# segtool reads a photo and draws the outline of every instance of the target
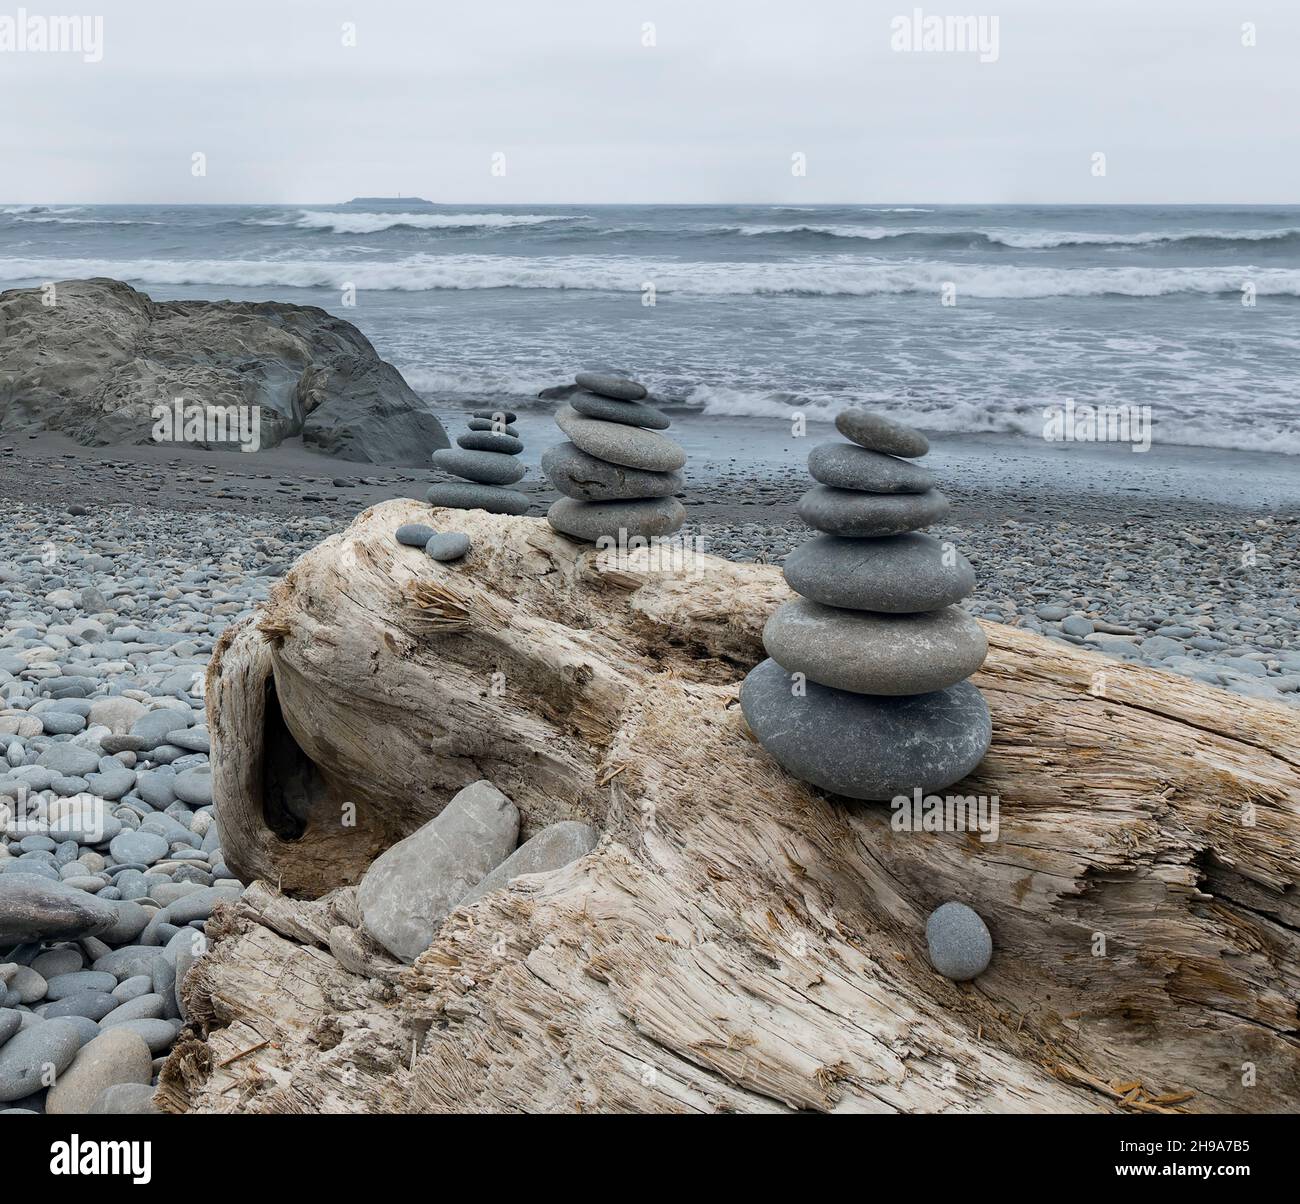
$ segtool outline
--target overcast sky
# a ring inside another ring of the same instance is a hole
[[[998,19],[997,60],[983,63],[976,52],[909,53],[891,50],[892,20],[915,6],[888,0],[218,0],[24,0],[29,14],[91,12],[103,15],[103,61],[86,63],[79,55],[0,51],[0,199],[9,202],[332,202],[360,194],[417,194],[443,202],[1300,202],[1300,0],[988,0]],[[924,15],[967,14],[980,2],[921,6]],[[206,154],[207,176],[190,171],[194,152]],[[1243,22],[1256,24],[1256,46],[1243,46]],[[1092,154],[1106,154],[1106,175],[1092,174]],[[791,174],[795,153],[806,155],[806,175]],[[356,46],[345,46],[344,22],[354,22]],[[505,175],[491,174],[496,153],[504,154]],[[19,9],[0,0],[0,22]]]

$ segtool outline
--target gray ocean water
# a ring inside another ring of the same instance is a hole
[[[850,402],[880,406],[929,430],[1042,434],[1045,409],[1065,403],[1151,406],[1156,442],[1300,454],[1300,207],[860,206],[445,206],[351,203],[314,206],[0,206],[0,287],[94,275],[122,278],[159,298],[274,299],[321,306],[356,323],[416,388],[447,405],[474,398],[533,405],[538,390],[567,380],[577,365],[611,364],[637,375],[661,397],[725,422],[741,437],[746,419],[783,417],[796,409],[822,420]]]

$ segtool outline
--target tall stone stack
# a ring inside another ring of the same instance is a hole
[[[468,430],[457,438],[458,448],[443,448],[432,453],[433,465],[461,481],[435,483],[426,493],[426,501],[433,505],[461,509],[481,509],[494,513],[521,515],[528,511],[531,502],[524,493],[507,487],[522,479],[527,469],[516,459],[525,447],[515,425],[517,416],[511,411],[478,410],[468,421]]]
[[[686,460],[684,449],[659,432],[670,427],[669,417],[643,401],[648,392],[640,383],[608,373],[582,372],[575,377],[576,389],[569,391],[564,405],[555,413],[555,420],[569,441],[548,449],[542,456],[542,469],[553,487],[564,496],[549,508],[547,519],[558,532],[593,543],[604,537],[663,537],[679,530],[685,518],[685,508],[672,496],[684,486],[679,470]]]
[[[988,648],[979,624],[955,605],[974,588],[974,569],[956,550],[918,531],[946,516],[949,504],[929,471],[910,461],[929,451],[924,435],[882,416],[851,408],[837,416],[836,429],[851,442],[828,441],[813,448],[807,464],[816,484],[798,502],[799,517],[823,534],[801,545],[787,559],[783,574],[797,597],[777,608],[765,626],[762,639],[769,657],[750,672],[741,688],[741,708],[757,740],[794,776],[838,795],[876,801],[942,789],[968,774],[984,756],[991,739],[991,719],[983,695],[966,679],[981,666]]]

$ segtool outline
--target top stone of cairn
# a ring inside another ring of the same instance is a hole
[[[648,395],[644,386],[634,381],[614,374],[598,372],[579,372],[575,377],[576,384],[582,388],[599,395],[625,401],[640,401]]]
[[[915,458],[925,455],[929,449],[928,441],[924,435],[883,415],[855,408],[849,408],[839,413],[835,422],[837,430],[848,439],[867,449],[905,458]]]

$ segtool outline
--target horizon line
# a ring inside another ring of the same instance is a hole
[[[502,201],[468,200],[433,201],[420,197],[374,197],[321,201],[285,200],[196,201],[190,200],[108,201],[72,200],[1,200],[0,206],[33,205],[125,206],[132,205],[164,205],[176,207],[326,206],[351,204],[359,200],[412,201],[439,207],[463,206],[504,208],[526,206],[573,207],[658,207],[662,208],[735,207],[771,208],[776,207],[899,207],[920,206],[951,207],[1084,207],[1097,208],[1120,207],[1185,207],[1192,208],[1227,207],[1300,207],[1300,200],[1278,201],[1032,201],[994,201],[858,200],[804,201],[799,204],[792,200],[754,201],[723,200],[707,201],[548,201],[538,200]]]

